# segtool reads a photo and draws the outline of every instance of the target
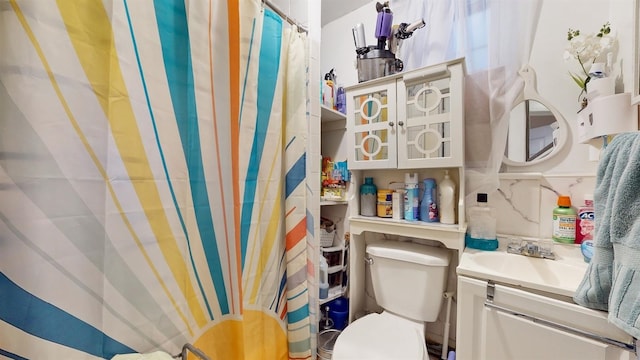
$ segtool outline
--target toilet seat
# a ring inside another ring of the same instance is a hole
[[[344,360],[365,359],[372,360],[405,359],[417,360],[428,359],[422,328],[424,325],[383,312],[382,314],[373,313],[355,321],[351,324],[339,335],[334,346],[332,360]]]

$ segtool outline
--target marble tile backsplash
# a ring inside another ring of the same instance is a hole
[[[557,199],[559,195],[570,195],[573,205],[576,209],[584,203],[584,194],[593,194],[595,187],[596,179],[595,175],[554,175],[524,176],[520,178],[513,174],[501,178],[499,189],[494,193],[489,195],[489,202],[497,211],[497,233],[502,234],[538,238],[551,238],[552,232],[552,211],[557,205]]]

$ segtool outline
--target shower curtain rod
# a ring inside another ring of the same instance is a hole
[[[289,24],[294,25],[297,27],[299,32],[303,32],[308,34],[308,30],[303,26],[298,23],[293,19],[291,18],[280,9],[271,2],[272,1],[267,0],[263,0],[262,3],[265,4],[275,12],[281,17],[286,20]]]

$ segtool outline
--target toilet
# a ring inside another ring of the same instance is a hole
[[[368,245],[366,249],[372,278],[374,295],[379,306],[383,308],[383,312],[369,314],[353,322],[338,336],[333,349],[332,360],[374,359],[402,359],[429,360],[425,340],[425,322],[435,322],[439,314],[446,285],[450,256],[450,252],[445,249],[408,242],[392,241],[385,242]]]

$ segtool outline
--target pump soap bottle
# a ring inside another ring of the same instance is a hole
[[[465,245],[470,248],[484,250],[496,250],[499,246],[496,235],[496,226],[497,220],[495,210],[487,204],[488,197],[486,193],[477,193],[477,204],[468,208],[468,223],[467,232],[465,236]]]

